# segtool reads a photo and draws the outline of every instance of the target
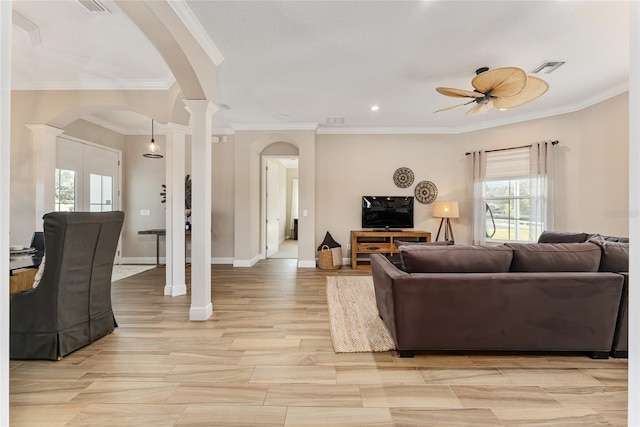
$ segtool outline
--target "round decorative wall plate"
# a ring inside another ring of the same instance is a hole
[[[414,174],[411,169],[405,167],[401,167],[394,172],[393,179],[396,186],[402,188],[406,188],[412,185],[414,181]]]
[[[433,182],[429,181],[422,181],[416,185],[415,192],[415,196],[417,200],[421,203],[425,204],[429,204],[435,201],[437,197],[438,191],[436,186]]]

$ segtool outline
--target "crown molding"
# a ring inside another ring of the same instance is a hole
[[[14,9],[12,12],[12,21],[13,25],[21,29],[29,34],[32,47],[35,47],[41,44],[42,40],[40,35],[39,26],[24,16],[19,13]]]
[[[598,94],[580,102],[540,112],[526,114],[459,127],[412,127],[394,128],[390,127],[380,128],[370,127],[372,128],[347,128],[321,127],[317,130],[317,134],[343,135],[358,134],[461,134],[503,126],[550,117],[576,112],[587,108],[628,91],[628,84],[624,83],[614,87],[610,90]]]
[[[303,130],[310,130],[317,131],[318,127],[318,123],[288,123],[284,124],[282,123],[264,123],[260,124],[230,123],[231,128],[235,131],[280,131]]]
[[[83,115],[78,118],[95,125],[99,126],[117,133],[124,135],[131,135],[130,130],[120,127],[109,121],[107,121],[91,115]]]
[[[188,5],[184,0],[175,0],[167,2],[179,18],[208,55],[217,67],[224,61],[224,57],[210,37],[202,25]]]
[[[58,81],[22,82],[12,82],[12,90],[19,90],[24,91],[35,90],[46,90],[50,91],[65,90],[169,90],[175,82],[175,78],[171,74],[163,79],[149,80],[136,80],[120,79],[96,80]]]

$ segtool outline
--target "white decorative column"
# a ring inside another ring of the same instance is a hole
[[[211,158],[212,151],[211,142],[211,118],[216,109],[214,104],[207,100],[185,100],[186,107],[191,115],[192,141],[192,204],[191,271],[191,306],[189,316],[190,320],[206,320],[213,314],[213,308],[211,300]]]
[[[65,131],[48,125],[41,124],[39,125],[26,125],[31,131],[34,148],[35,193],[35,231],[43,231],[43,223],[42,218],[46,213],[54,211],[55,205],[55,178],[56,156],[56,137]]]
[[[12,0],[0,1],[0,89],[0,142],[0,243],[0,270],[4,273],[0,279],[0,291],[4,293],[0,299],[0,426],[9,426],[9,377],[9,365],[10,305],[8,296],[9,282],[9,275],[5,273],[9,270],[10,185],[11,107],[11,57],[12,35]]]
[[[640,255],[640,196],[637,190],[640,185],[640,172],[637,167],[640,162],[640,124],[637,119],[640,109],[640,37],[640,6],[638,2],[629,2],[629,100],[629,229],[630,245],[629,260],[636,260]],[[640,426],[640,275],[640,266],[637,262],[631,261],[629,265],[628,308],[628,412],[627,422],[629,426]]]
[[[188,127],[172,123],[168,124],[169,131],[166,136],[166,273],[166,281],[163,295],[172,296],[185,295],[187,291],[185,276],[185,135],[190,131]]]

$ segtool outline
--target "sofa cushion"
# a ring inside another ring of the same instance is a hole
[[[513,250],[513,259],[510,271],[515,272],[597,272],[599,268],[601,253],[600,247],[590,242],[584,243],[507,243],[502,245]]]
[[[590,235],[586,233],[565,232],[549,231],[544,231],[540,236],[537,243],[582,243],[587,241]]]
[[[601,258],[599,267],[599,271],[610,272],[629,272],[629,244],[612,241],[600,240],[592,240],[592,242],[600,247],[601,251]]]
[[[401,260],[403,270],[409,273],[474,273],[497,272],[508,272],[512,258],[512,252],[509,248],[467,245],[458,245],[436,246],[412,245],[414,246],[401,246],[400,251]]]
[[[629,239],[628,237],[624,237],[610,236],[598,234],[593,234],[589,236],[588,240],[596,240],[612,242],[629,243]]]

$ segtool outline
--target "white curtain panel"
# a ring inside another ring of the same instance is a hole
[[[482,150],[480,151],[475,151],[471,153],[472,161],[472,175],[473,181],[471,199],[471,204],[473,213],[472,222],[472,236],[473,244],[478,245],[482,245],[486,243],[486,229],[484,191],[484,184],[486,177],[486,152]]]
[[[529,235],[536,240],[544,230],[554,230],[554,181],[553,177],[554,161],[554,146],[552,142],[539,142],[532,144],[530,151],[530,186],[531,190],[530,215],[530,226]]]

